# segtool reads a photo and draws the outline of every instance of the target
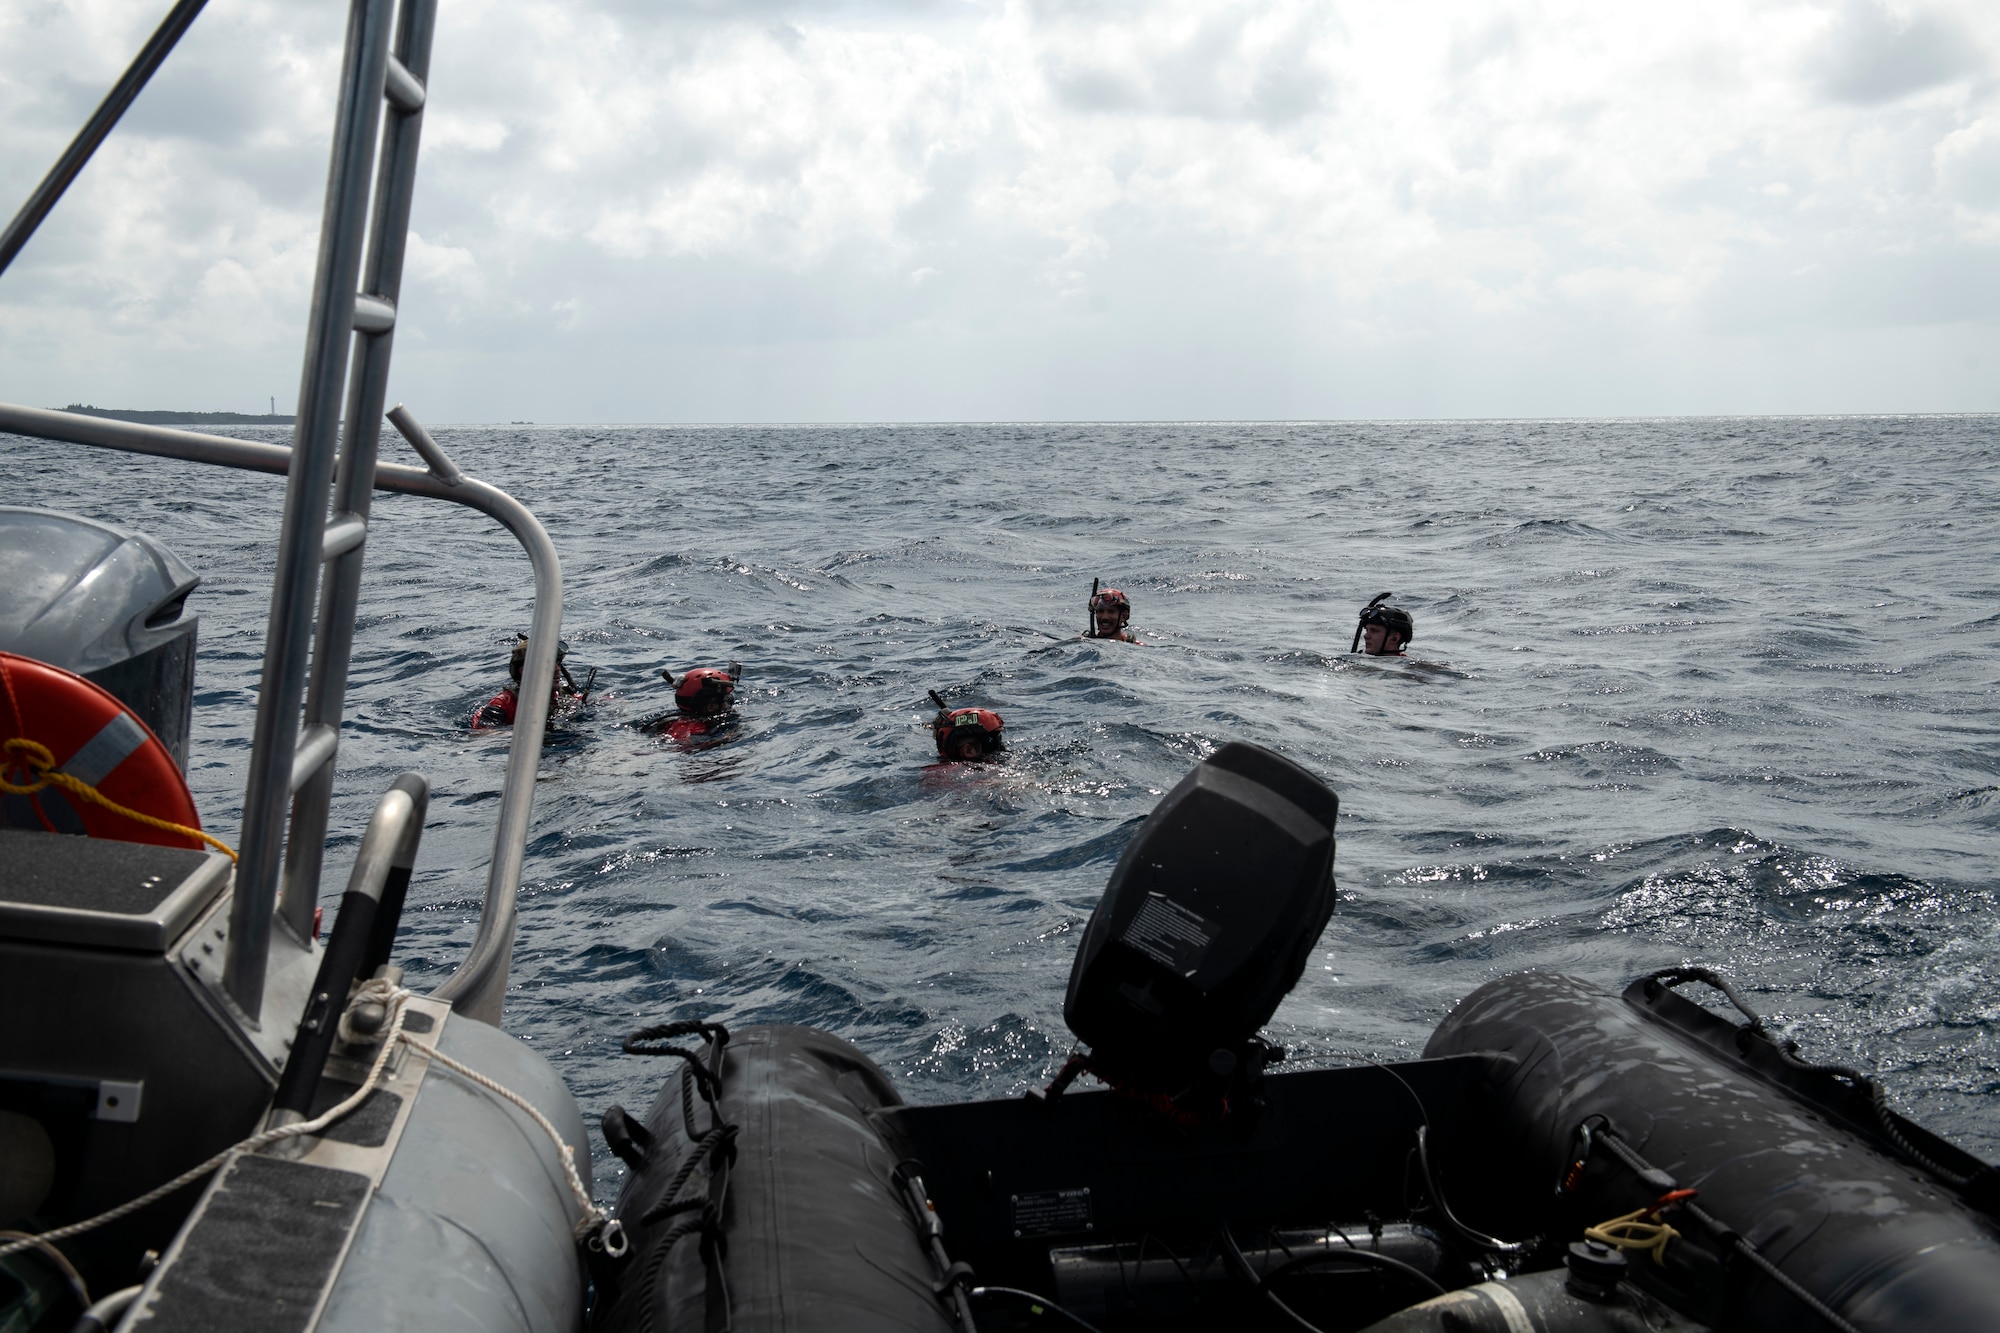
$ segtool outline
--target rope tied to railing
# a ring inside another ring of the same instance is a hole
[[[201,830],[128,808],[104,795],[95,786],[57,768],[53,752],[44,744],[26,737],[14,737],[4,741],[5,764],[0,766],[0,791],[10,795],[31,796],[52,787],[97,805],[117,815],[155,829],[200,840],[236,861],[237,853],[221,840]],[[15,782],[6,775],[17,768],[28,776],[26,782]]]

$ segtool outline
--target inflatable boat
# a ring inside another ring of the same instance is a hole
[[[595,1199],[585,1115],[546,1061],[500,1029],[528,822],[561,633],[561,565],[541,525],[510,496],[463,473],[406,409],[384,407],[435,0],[352,0],[296,430],[290,447],[0,403],[0,431],[284,477],[283,512],[240,830],[206,828],[186,784],[199,601],[191,570],[149,535],[53,510],[0,509],[0,1332],[257,1333],[1007,1330],[1028,1328],[1463,1331],[1926,1330],[2000,1326],[1995,1171],[1892,1111],[1863,1072],[1814,1065],[1767,1029],[1724,977],[1686,966],[1639,979],[1621,994],[1550,973],[1502,977],[1460,1002],[1416,1061],[1294,1071],[1264,1032],[1334,910],[1335,793],[1274,752],[1226,744],[1170,791],[1127,847],[1080,941],[1063,1010],[1079,1045],[1047,1087],[1021,1099],[910,1107],[875,1063],[839,1035],[786,1026],[727,1030],[695,1014],[665,1014],[625,1042],[627,1058],[659,1064],[659,1094],[643,1113],[606,1108],[598,1132],[630,1173],[612,1209]],[[380,489],[473,507],[517,536],[535,572],[533,618],[477,934],[443,986],[415,995],[396,961],[402,905],[419,859],[430,788],[412,771],[379,793],[326,928],[321,888],[372,494]],[[201,7],[182,0],[0,241],[3,270]],[[379,458],[385,417],[423,466]]]

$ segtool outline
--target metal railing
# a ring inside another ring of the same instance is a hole
[[[534,775],[547,720],[561,617],[561,570],[545,531],[527,510],[501,491],[464,476],[400,405],[389,414],[431,470],[379,465],[378,454],[435,24],[436,0],[351,0],[292,448],[0,404],[0,428],[27,435],[283,474],[287,479],[250,758],[223,980],[228,994],[252,1026],[259,1021],[274,919],[283,919],[297,939],[310,940],[323,860],[373,490],[383,489],[452,500],[490,513],[517,535],[534,564],[537,595],[484,912],[471,953],[441,993],[463,1012],[497,1023],[508,968]],[[28,240],[200,10],[205,0],[180,0],[0,238],[0,272]]]
[[[287,892],[287,917],[297,938],[309,938],[344,691],[354,601],[340,595],[344,584],[358,588],[361,553],[352,528],[357,519],[365,538],[366,488],[358,512],[338,503],[328,515],[352,343],[368,344],[387,334],[358,291],[390,62],[392,0],[354,0],[350,8],[313,293],[247,779],[223,985],[251,1022],[258,1020],[286,835],[286,807],[292,808],[290,870],[304,874],[312,894]],[[372,470],[373,450],[367,445],[380,423],[350,422],[351,474]],[[346,626],[314,618],[315,593],[322,593],[321,609],[348,609]],[[300,718],[309,665],[313,665],[313,716]],[[323,756],[317,768],[306,768],[299,753],[302,725],[309,753]],[[406,14],[433,11],[434,0],[403,0]],[[380,159],[386,173],[399,136],[391,131]],[[428,54],[429,20],[417,21]],[[341,486],[340,497],[352,504],[352,486]],[[399,261],[403,237],[392,241]]]
[[[517,921],[516,910],[536,777],[554,685],[562,612],[562,577],[558,555],[541,524],[525,506],[502,490],[463,474],[400,403],[388,416],[429,465],[428,470],[376,462],[372,489],[446,500],[483,512],[505,526],[521,543],[534,570],[535,596],[528,650],[488,872],[485,901],[474,941],[453,975],[434,993],[460,1012],[496,1025],[499,1021]],[[294,453],[289,447],[0,403],[0,432],[284,475],[289,473]],[[272,910],[269,898],[262,907],[267,921]]]
[[[383,130],[369,242],[351,323],[357,329],[355,359],[343,414],[346,432],[333,485],[332,516],[325,526],[319,559],[324,565],[313,657],[302,721],[307,744],[297,745],[290,787],[292,809],[280,913],[300,938],[310,935],[332,792],[334,765],[362,573],[363,551],[381,428],[414,183],[437,0],[408,0],[402,7],[382,76],[389,113]],[[316,739],[325,753],[317,766],[301,773],[299,765]]]

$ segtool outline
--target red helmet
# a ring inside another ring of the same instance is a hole
[[[1088,610],[1093,618],[1102,613],[1115,611],[1119,618],[1119,624],[1121,628],[1130,620],[1131,608],[1128,597],[1122,591],[1115,588],[1106,588],[1092,596],[1088,604]]]
[[[675,684],[675,699],[680,712],[694,716],[715,716],[731,708],[738,675],[726,669],[702,667],[689,670]],[[670,683],[674,683],[673,674],[669,671],[662,674]]]
[[[933,724],[934,736],[940,757],[948,761],[976,760],[985,758],[1005,748],[1003,736],[1004,722],[1000,715],[990,710],[970,707],[940,712]]]

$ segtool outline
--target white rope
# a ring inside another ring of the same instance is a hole
[[[262,1131],[221,1152],[144,1195],[88,1219],[36,1234],[33,1240],[16,1241],[0,1246],[0,1258],[39,1243],[45,1244],[82,1234],[150,1205],[216,1170],[235,1154],[251,1152],[275,1142],[320,1132],[359,1106],[378,1087],[397,1040],[403,1036],[404,1003],[411,992],[399,991],[391,997],[393,1019],[390,1030],[364,1084],[352,1095],[318,1117]]]
[[[362,984],[350,1004],[377,1003],[387,1006],[392,1020],[366,1079],[354,1093],[316,1118],[267,1129],[238,1143],[144,1195],[91,1218],[0,1245],[0,1258],[32,1247],[51,1248],[53,1242],[79,1235],[139,1210],[210,1174],[236,1154],[253,1152],[283,1140],[317,1134],[358,1108],[383,1083],[390,1058],[398,1043],[413,1044],[404,1029],[408,1001],[414,993],[379,977]],[[575,1227],[576,1236],[616,1257],[626,1251],[622,1226],[594,1205],[575,1166],[573,1150],[545,1115],[519,1095],[434,1048],[417,1047],[431,1059],[525,1110],[556,1145],[570,1191],[584,1214]]]
[[[481,1087],[509,1101],[527,1113],[545,1132],[558,1151],[569,1189],[582,1214],[575,1230],[579,1240],[593,1235],[612,1223],[607,1213],[597,1207],[583,1184],[576,1166],[572,1147],[543,1113],[520,1095],[436,1049],[428,1052],[433,1060]]]

